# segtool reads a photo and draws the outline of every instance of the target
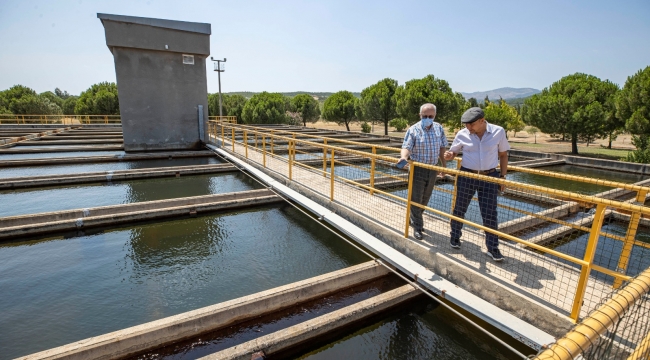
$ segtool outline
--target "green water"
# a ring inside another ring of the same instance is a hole
[[[599,236],[595,254],[593,260],[595,264],[611,270],[616,270],[621,254],[623,246],[623,242],[603,236]],[[628,259],[628,266],[625,274],[629,276],[636,276],[644,270],[650,267],[650,249],[642,246],[633,246]],[[571,240],[558,246],[554,247],[554,250],[582,259],[589,239],[589,233],[582,233]],[[602,232],[625,237],[628,224],[614,221],[614,222],[607,220],[600,230]],[[643,243],[650,244],[650,228],[639,226],[636,233],[635,240]],[[614,278],[592,270],[591,276],[593,276],[611,283]],[[573,263],[565,262],[570,266],[579,267]],[[546,231],[556,226],[545,227]]]
[[[446,309],[430,302],[425,306],[418,306],[392,315],[375,322],[334,341],[311,351],[297,358],[302,359],[318,360],[323,359],[381,359],[385,360],[406,359],[517,359],[514,354],[471,326]],[[525,355],[534,354],[533,350],[520,346],[515,347]]]
[[[35,241],[0,244],[0,324],[0,359],[9,359],[214,304],[358,264],[368,260],[364,255],[288,204],[196,218],[184,218],[171,221],[116,228],[91,234],[69,237],[54,237]]]
[[[50,175],[67,174],[76,174],[86,172],[94,172],[139,169],[162,167],[219,164],[224,162],[215,157],[197,157],[195,158],[180,158],[132,161],[71,164],[43,166],[8,167],[4,168],[0,168],[0,178]]]
[[[120,150],[108,151],[81,151],[38,153],[20,153],[12,154],[8,153],[2,154],[0,152],[0,160],[15,160],[34,159],[58,157],[76,157],[99,156],[110,156],[123,155],[126,153]]]
[[[0,206],[0,217],[11,216],[103,206],[204,195],[250,190],[262,188],[260,184],[248,176],[240,172],[217,174],[159,178],[136,180],[112,183],[103,183],[63,186],[59,187],[0,191],[0,204],[13,204],[10,206]]]
[[[587,194],[591,195],[613,189],[606,186],[590,184],[577,181],[567,180],[532,174],[516,172],[508,173],[508,179],[515,181],[562,190],[583,194]],[[535,169],[583,177],[587,178],[605,180],[626,183],[634,183],[646,179],[648,176],[620,172],[596,169],[571,165],[557,165],[537,168]]]

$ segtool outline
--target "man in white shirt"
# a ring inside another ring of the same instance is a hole
[[[487,123],[483,110],[477,107],[469,108],[462,116],[461,121],[466,127],[457,133],[449,151],[445,152],[444,156],[446,160],[452,160],[459,152],[463,152],[461,171],[465,171],[488,176],[506,178],[508,158],[507,153],[510,147],[506,138],[505,130],[499,126]],[[459,176],[456,189],[456,200],[454,206],[453,215],[463,219],[473,196],[477,191],[480,211],[484,226],[496,230],[498,226],[497,213],[497,197],[501,187],[496,183]],[[502,261],[503,257],[498,248],[498,235],[486,232],[487,255],[491,257],[496,261]],[[452,220],[451,224],[450,243],[452,248],[460,249],[460,242],[462,223]],[[499,165],[500,171],[496,170]]]

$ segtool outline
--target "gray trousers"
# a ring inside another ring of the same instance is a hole
[[[427,206],[433,190],[437,175],[437,171],[420,167],[415,167],[413,178],[413,184],[412,188],[411,201]],[[411,205],[410,210],[410,222],[412,227],[416,230],[423,230],[423,209],[416,206]]]

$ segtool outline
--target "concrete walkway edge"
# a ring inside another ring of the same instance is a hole
[[[260,170],[225,151],[208,143],[207,147],[223,157],[228,159],[256,177],[278,192],[289,198],[312,212],[359,243],[372,252],[378,255],[385,261],[417,281],[421,285],[438,295],[444,294],[444,298],[474,315],[508,334],[519,341],[536,350],[555,341],[554,337],[547,333],[446,280],[370,234],[323,206],[282,184]]]

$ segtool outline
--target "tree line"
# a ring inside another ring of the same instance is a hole
[[[21,85],[16,85],[6,90],[0,92],[0,114],[31,115],[119,115],[119,103],[117,93],[117,87],[115,83],[103,82],[93,85],[78,96],[71,95],[66,91],[56,88],[54,92],[48,91],[39,94],[31,88]]]
[[[356,122],[361,123],[363,131],[370,131],[369,123],[383,124],[386,136],[390,125],[400,131],[419,120],[419,107],[425,103],[434,103],[437,108],[436,121],[453,130],[461,128],[460,115],[468,108],[478,106],[484,109],[487,120],[516,133],[529,124],[550,135],[570,140],[572,144],[572,153],[578,154],[577,140],[592,141],[599,138],[609,138],[609,145],[622,132],[632,133],[632,141],[637,150],[628,155],[628,161],[650,163],[650,66],[628,77],[622,89],[608,80],[602,80],[592,75],[578,73],[566,76],[536,94],[512,106],[502,99],[493,102],[486,97],[480,104],[475,98],[466,99],[458,92],[454,92],[446,81],[432,75],[408,81],[401,85],[394,79],[385,78],[357,93],[342,91],[329,95],[322,104],[312,94],[300,93],[291,97],[278,93],[260,92],[247,97],[240,94],[222,94],[222,115],[237,116],[238,121],[247,124],[277,124],[282,123],[306,126],[321,119],[334,122],[350,130],[350,125]],[[116,83],[103,82],[92,86],[76,97],[58,89],[38,94],[32,89],[19,85],[0,92],[0,114],[66,114],[89,115],[120,114]],[[219,115],[219,94],[208,94],[209,116]]]

